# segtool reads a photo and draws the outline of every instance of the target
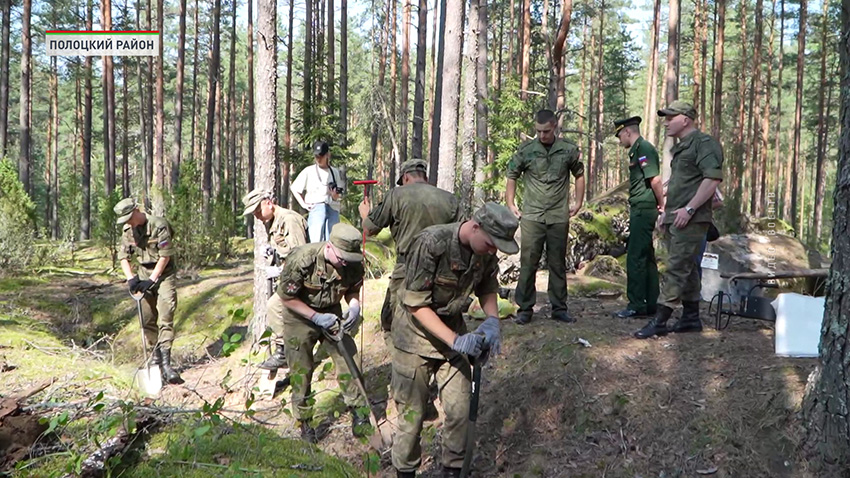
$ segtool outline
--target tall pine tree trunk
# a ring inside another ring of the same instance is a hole
[[[91,236],[91,159],[92,153],[91,149],[92,123],[92,56],[86,56],[84,62],[84,94],[82,146],[82,166],[81,189],[82,195],[80,225],[80,240],[88,240]],[[93,20],[93,9],[92,0],[86,0],[86,29],[91,31]]]
[[[780,154],[781,144],[782,120],[783,73],[784,61],[784,34],[785,12],[785,0],[780,0],[780,18],[779,51],[777,88],[777,99],[775,127],[776,133],[774,147],[774,169],[779,175],[784,161],[782,161],[783,155]],[[781,209],[777,208],[781,218],[786,219],[790,213],[790,201],[788,198],[788,189],[781,187],[781,178],[785,177],[786,181],[790,182],[788,175],[783,175],[778,177],[774,186],[774,191],[776,199],[784,206]]]
[[[146,112],[147,106],[147,97],[143,73],[142,58],[138,58],[137,63],[138,84],[139,98],[140,134],[139,138],[143,145],[143,197],[136,199],[139,201],[146,201],[149,196],[152,174],[150,156],[151,158],[151,152],[149,148],[147,138],[150,137],[150,130],[153,126],[148,123],[148,117]],[[136,0],[136,29],[139,31],[141,23],[141,10],[140,1]]]
[[[419,0],[417,42],[416,63],[413,116],[413,132],[411,146],[411,152],[412,158],[423,158],[424,130],[425,97],[426,50],[427,28],[427,0]],[[436,46],[432,44],[432,49]]]
[[[489,98],[487,79],[488,58],[487,53],[487,34],[489,27],[487,0],[478,0],[478,38],[477,45],[478,51],[475,65],[476,73],[476,88],[477,92],[476,105],[476,147],[475,178],[474,199],[473,208],[484,203],[485,198],[484,190],[481,186],[485,179],[485,168],[488,163],[488,113],[487,102]]]
[[[439,0],[440,4],[439,13],[439,34],[435,25],[434,33],[439,39],[439,48],[433,41],[432,63],[437,65],[432,71],[432,81],[433,89],[431,93],[432,102],[431,120],[429,126],[429,183],[436,185],[439,179],[440,159],[440,151],[443,97],[442,98],[445,57],[446,29],[447,18],[446,13],[448,0]],[[436,64],[434,62],[433,51],[437,52]]]
[[[206,131],[206,139],[202,180],[203,212],[205,220],[209,221],[211,214],[210,206],[213,186],[213,159],[215,135],[216,105],[216,97],[218,89],[218,84],[220,53],[220,18],[221,0],[215,0],[213,10],[212,33],[212,45],[210,53],[210,63],[207,108]]]
[[[288,159],[291,148],[291,117],[292,95],[292,74],[293,52],[294,0],[290,0],[287,51],[287,57],[286,62],[287,66],[286,81],[285,127],[284,134],[284,150]],[[283,168],[284,177],[288,171],[288,161],[284,161]],[[284,204],[288,202],[288,194],[283,194]],[[342,70],[342,77],[348,76],[346,70]],[[287,181],[283,181],[282,187],[288,187]]]
[[[439,126],[440,134],[438,167],[441,174],[437,181],[437,187],[453,193],[455,188],[456,170],[456,156],[458,148],[458,123],[461,64],[462,39],[464,14],[464,0],[448,0],[446,6],[447,10],[453,13],[446,18],[446,33],[443,37],[445,42],[444,55],[444,63],[440,73],[443,78],[441,93],[441,101],[443,112]]]
[[[572,0],[561,0],[561,18],[552,50],[552,70],[549,76],[554,76],[555,80],[554,97],[549,99],[549,104],[555,107],[555,111],[561,111],[565,105],[565,60],[564,49],[569,31],[571,21],[572,9]]]
[[[122,70],[122,120],[123,124],[122,139],[122,198],[126,198],[130,196],[129,154],[129,72],[128,65],[129,63],[127,58],[123,58],[121,62]]]
[[[703,29],[702,18],[702,0],[695,0],[695,10],[693,16],[694,51],[692,57],[693,62],[692,95],[693,95],[692,104],[697,108],[701,102],[701,97],[704,93],[703,88],[703,79],[701,75],[700,62],[701,54]]]
[[[247,102],[248,106],[247,119],[242,122],[243,126],[247,122],[248,137],[247,142],[247,188],[249,191],[255,189],[255,176],[254,145],[255,137],[254,122],[255,118],[254,87],[254,33],[253,10],[253,1],[248,1],[248,13],[247,42],[246,46],[248,67]],[[253,219],[249,216],[246,220],[247,230],[245,235],[249,238],[253,238]]]
[[[668,105],[678,99],[679,55],[679,32],[681,7],[680,0],[670,0],[670,9],[668,19],[668,43],[666,69],[665,77],[666,81],[665,101]],[[663,145],[663,154],[662,175],[664,182],[669,179],[671,172],[672,148],[674,144],[674,138],[666,136]]]
[[[59,213],[59,198],[60,192],[59,185],[59,128],[60,124],[59,117],[58,90],[59,84],[57,58],[53,56],[52,61],[52,77],[51,100],[53,113],[52,118],[53,143],[52,146],[52,162],[49,167],[52,169],[51,180],[51,188],[53,192],[51,196],[51,215],[50,222],[52,239],[58,240],[60,236]]]
[[[818,93],[818,110],[816,164],[816,170],[814,204],[814,236],[811,244],[818,244],[822,235],[823,215],[823,206],[825,190],[825,159],[827,147],[825,131],[826,127],[826,118],[824,114],[825,106],[825,96],[827,88],[827,77],[826,68],[828,37],[828,22],[829,0],[824,0],[822,12],[822,25],[820,69],[820,87]]]
[[[159,54],[156,59],[156,94],[154,140],[154,183],[156,188],[152,190],[152,202],[154,215],[163,216],[165,212],[164,196],[166,184],[166,173],[164,155],[164,91],[163,68],[163,48],[164,41],[159,41]],[[157,0],[157,31],[163,32],[164,21],[163,14],[163,6],[164,0]]]
[[[328,78],[327,84],[328,110],[332,114],[332,100],[336,98],[335,93],[335,81],[334,77],[335,59],[335,42],[334,35],[335,31],[334,16],[334,0],[328,0],[327,11],[327,56]]]
[[[340,122],[343,141],[347,146],[348,118],[348,17],[348,0],[340,0],[340,21],[341,25],[340,36]]]
[[[199,124],[198,115],[200,111],[198,91],[198,69],[199,63],[198,59],[199,51],[200,23],[199,25],[199,0],[195,0],[194,19],[194,35],[193,58],[192,87],[192,121],[191,125],[192,141],[192,146],[190,159],[193,163],[200,155],[200,134],[197,128]]]
[[[726,4],[726,0],[716,0],[717,10],[717,14],[715,46],[714,54],[715,58],[714,65],[713,95],[712,136],[719,139],[722,128],[722,96],[723,90],[722,83],[723,79],[724,59],[725,23]]]
[[[277,39],[276,2],[272,0],[258,0],[258,14],[257,21],[258,31],[257,54],[257,96],[264,99],[258,103],[255,120],[255,127],[257,134],[255,173],[256,187],[274,191],[274,175],[277,146],[277,88],[276,84],[277,72]],[[267,241],[264,225],[259,221],[254,220],[254,243],[254,303],[253,310],[254,316],[251,322],[250,331],[256,342],[266,330],[267,282],[263,267],[265,263],[265,252]]]
[[[408,154],[408,135],[409,113],[409,93],[410,71],[409,65],[410,33],[409,29],[411,17],[412,0],[404,0],[402,27],[401,79],[400,96],[399,142],[400,152],[399,163],[407,162]]]
[[[749,122],[752,126],[748,126],[748,129],[753,128],[750,137],[751,148],[750,161],[751,165],[750,172],[750,211],[756,218],[760,216],[760,205],[756,201],[760,194],[760,172],[759,167],[760,149],[760,140],[761,136],[757,119],[760,118],[762,101],[761,66],[762,58],[761,54],[763,37],[763,0],[757,0],[755,15],[755,46],[753,54],[753,62],[752,87],[750,93]]]
[[[470,217],[475,173],[476,113],[477,91],[477,70],[479,5],[477,0],[471,0],[466,30],[465,53],[466,61],[463,70],[463,93],[464,103],[462,120],[463,134],[461,145],[461,158],[459,190],[458,192],[461,206],[464,217]]]
[[[175,102],[175,124],[171,173],[170,183],[172,191],[176,191],[179,180],[179,172],[182,159],[183,96],[184,82],[185,56],[186,16],[186,0],[180,0],[179,7],[179,27],[177,68]]]
[[[237,202],[240,196],[237,190],[237,176],[236,137],[236,122],[235,113],[236,91],[235,81],[236,55],[236,19],[237,15],[236,10],[237,4],[236,0],[234,0],[232,7],[231,28],[230,57],[228,92],[228,122],[226,126],[229,138],[228,145],[228,161],[230,169],[229,184],[230,182],[230,194],[231,210],[234,215],[238,215],[237,206]]]
[[[802,228],[797,226],[802,224],[802,214],[798,214],[798,174],[801,174],[800,159],[801,147],[802,111],[803,89],[806,32],[807,0],[800,0],[798,50],[795,102],[794,130],[791,172],[791,208],[789,222],[796,228],[798,233],[802,233]]]
[[[7,152],[8,118],[9,94],[9,82],[10,42],[11,6],[12,0],[0,0],[0,14],[2,14],[2,25],[0,28],[0,157],[5,157]]]
[[[306,131],[312,126],[310,112],[312,108],[313,98],[313,77],[315,73],[312,66],[313,54],[313,20],[313,4],[315,0],[305,0],[306,12],[303,66],[303,95],[302,100],[303,126]]]
[[[388,2],[390,13],[390,21],[388,31],[390,35],[389,40],[389,48],[388,52],[390,63],[390,83],[389,110],[389,116],[388,121],[392,124],[388,125],[388,129],[392,130],[398,121],[396,115],[397,93],[397,26],[397,2],[394,0]],[[390,180],[388,182],[392,188],[395,184],[396,171],[400,168],[399,155],[396,148],[392,148],[392,156],[390,164],[389,176]]]
[[[155,148],[154,141],[156,125],[154,123],[154,63],[152,57],[148,57],[147,61],[145,93],[146,106],[145,111],[148,128],[148,134],[145,138],[146,146],[148,178],[149,182],[146,186],[147,193],[146,198],[146,203],[152,203],[152,187],[156,184],[155,177]],[[151,4],[153,0],[147,0],[146,5],[146,29],[150,30],[152,27],[152,13]]]
[[[522,34],[520,66],[521,84],[521,99],[525,102],[528,98],[528,91],[530,80],[530,70],[531,30],[531,0],[523,0],[522,7]]]
[[[595,196],[603,185],[602,167],[604,162],[603,153],[603,149],[604,135],[603,131],[604,117],[604,91],[603,87],[604,65],[604,37],[605,1],[601,0],[599,12],[599,34],[598,39],[596,82],[594,89],[595,95],[595,129],[595,138],[594,145],[595,151],[594,172],[593,176],[596,181],[593,187],[593,195]]]
[[[103,123],[105,188],[108,195],[114,191],[116,184],[116,162],[115,107],[114,74],[114,64],[112,56],[103,56],[103,76],[102,80],[104,99]],[[111,0],[101,0],[101,25],[104,30],[112,30]]]
[[[31,12],[31,0],[23,0],[21,23],[22,50],[20,67],[21,75],[19,129],[20,139],[19,143],[20,149],[18,164],[19,179],[23,183],[25,191],[32,197],[32,186],[30,177],[31,171],[31,161],[30,157],[31,149],[31,87],[32,63]]]
[[[661,4],[661,0],[654,0],[653,26],[651,32],[651,39],[649,65],[649,75],[647,84],[645,118],[647,121],[643,134],[654,144],[657,140],[656,132],[657,124],[657,119],[658,67],[658,55],[659,37],[661,17],[660,12]]]

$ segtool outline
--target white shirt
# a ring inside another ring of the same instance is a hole
[[[330,182],[336,181],[338,187],[343,187],[339,170],[331,165],[328,169],[324,169],[314,164],[303,169],[291,184],[291,191],[299,193],[304,193],[304,201],[311,209],[313,205],[327,203],[336,211],[340,211],[340,202],[332,199],[328,186]]]

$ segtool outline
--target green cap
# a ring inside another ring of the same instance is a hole
[[[242,214],[243,216],[252,215],[257,208],[264,199],[272,199],[273,195],[271,191],[259,188],[256,188],[242,197],[242,203],[245,208]]]
[[[491,202],[487,202],[479,209],[474,214],[472,219],[476,221],[481,227],[486,232],[490,235],[495,246],[501,251],[506,254],[514,254],[519,251],[519,247],[514,238],[517,229],[519,225],[518,219],[507,207]]]
[[[617,136],[622,129],[628,126],[637,125],[641,123],[642,119],[638,115],[630,118],[614,121],[614,135]]]
[[[333,228],[330,235],[329,242],[337,249],[339,257],[347,262],[362,262],[363,256],[361,251],[362,241],[361,233],[354,227],[348,224],[342,223],[337,223]]]
[[[113,210],[118,217],[115,224],[121,225],[125,224],[130,218],[133,212],[133,211],[137,209],[137,204],[135,199],[131,197],[120,200],[114,207]]]
[[[399,177],[397,181],[397,185],[403,185],[403,176],[408,173],[419,171],[423,173],[427,174],[427,163],[422,159],[410,159],[412,160],[405,161],[400,167]]]
[[[658,111],[658,116],[674,116],[682,114],[692,119],[696,119],[697,115],[697,112],[694,106],[687,102],[676,100],[671,103],[665,108]]]

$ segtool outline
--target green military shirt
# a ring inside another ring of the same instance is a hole
[[[173,256],[175,252],[172,240],[172,228],[165,218],[148,215],[145,223],[134,228],[125,223],[121,239],[121,244],[117,256],[118,260],[130,259],[133,255],[137,256],[138,263],[147,268],[153,268],[161,257],[171,257],[162,275],[163,277],[174,272],[176,268]]]
[[[722,180],[722,174],[723,152],[720,143],[710,135],[697,130],[682,139],[672,150],[673,157],[671,164],[672,171],[667,193],[664,224],[671,224],[675,218],[673,211],[685,207],[694,196],[703,180],[707,178],[711,179]],[[712,222],[712,201],[709,199],[696,210],[690,222],[697,223]]]
[[[288,257],[283,270],[279,278],[278,294],[283,300],[299,299],[313,309],[324,310],[339,305],[341,300],[347,295],[359,293],[363,283],[364,269],[362,263],[349,263],[339,272],[324,258],[324,250],[327,242],[319,242],[305,245],[294,249]]]
[[[659,163],[659,157],[656,148],[642,137],[639,137],[629,150],[629,165],[630,177],[629,202],[631,207],[637,209],[656,209],[657,201],[648,181],[660,174]]]
[[[523,143],[508,164],[507,178],[517,180],[523,175],[524,181],[523,204],[522,210],[523,218],[548,224],[567,223],[569,218],[569,172],[576,178],[582,177],[584,172],[578,147],[573,143],[558,137],[548,150],[537,138]]]
[[[393,343],[398,349],[425,357],[444,358],[454,353],[449,346],[425,330],[407,308],[430,307],[450,329],[460,334],[466,333],[466,326],[462,317],[469,305],[467,300],[473,291],[478,297],[489,294],[498,293],[498,259],[493,255],[476,255],[469,248],[461,244],[458,236],[461,223],[429,226],[415,238],[407,257],[407,272],[400,298],[403,305],[393,324]]]
[[[269,243],[274,246],[280,258],[286,258],[294,248],[302,245],[307,244],[306,231],[307,224],[304,217],[292,210],[275,205],[274,208],[274,216],[270,221],[265,223]]]
[[[457,197],[428,183],[413,183],[391,189],[384,198],[369,214],[363,226],[371,230],[379,230],[386,227],[390,227],[400,261],[402,262],[409,249],[414,237],[425,228],[434,225],[452,223],[460,220],[461,210]]]

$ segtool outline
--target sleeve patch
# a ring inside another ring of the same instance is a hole
[[[648,166],[648,161],[646,156],[643,156],[638,158],[638,162],[639,162],[641,168],[644,168]]]

